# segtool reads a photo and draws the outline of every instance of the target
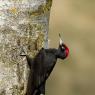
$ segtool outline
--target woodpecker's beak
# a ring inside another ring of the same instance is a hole
[[[59,34],[60,41],[59,44],[62,45],[63,44],[63,40],[61,38],[60,32]]]

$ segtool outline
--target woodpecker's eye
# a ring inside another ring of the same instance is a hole
[[[64,51],[65,49],[65,47],[63,46],[61,46],[61,50]]]
[[[63,46],[60,48],[65,49],[65,47]]]

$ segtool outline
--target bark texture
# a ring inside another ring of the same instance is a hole
[[[20,55],[21,52],[22,54],[22,49],[24,50],[26,54],[32,57],[34,56],[41,47],[45,47],[45,49],[48,45],[48,35],[47,37],[48,31],[48,27],[50,11],[52,0],[0,0],[0,95],[24,95],[26,91],[26,87],[28,74],[29,69],[28,71],[27,63],[26,59],[22,58]]]

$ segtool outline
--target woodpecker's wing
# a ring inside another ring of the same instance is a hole
[[[44,49],[41,49],[38,54],[37,54],[33,60],[33,65],[31,67],[33,68],[30,68],[30,71],[28,81],[27,89],[27,93],[34,93],[35,91],[39,89],[39,88],[43,83],[45,79],[44,68],[43,64],[44,62]],[[28,62],[30,62],[28,64],[32,63],[31,62],[29,58]],[[28,95],[32,95],[34,94],[30,94]],[[32,92],[31,91],[32,89]]]
[[[45,74],[44,61],[45,54],[45,50],[42,48],[39,52],[35,57],[34,59],[33,70],[33,75],[34,79],[33,79],[35,82],[36,87],[40,86],[45,80]]]

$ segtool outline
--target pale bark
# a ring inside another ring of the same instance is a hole
[[[22,49],[24,50],[26,54],[32,57],[37,53],[37,51],[43,47],[45,47],[45,49],[48,45],[48,27],[50,11],[52,0],[0,0],[0,95],[24,95],[26,91],[26,89],[28,73],[27,61],[20,56],[20,53],[22,53]]]

